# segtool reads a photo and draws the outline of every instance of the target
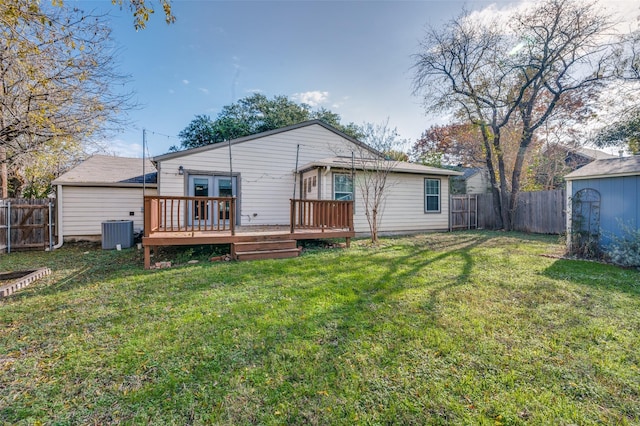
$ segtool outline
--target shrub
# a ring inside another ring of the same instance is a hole
[[[612,241],[606,252],[612,263],[626,267],[633,267],[640,268],[640,228],[636,228],[620,223],[620,228],[623,232],[622,236],[615,235],[611,237]]]

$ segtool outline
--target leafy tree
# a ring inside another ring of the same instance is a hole
[[[635,155],[640,154],[640,108],[629,112],[623,119],[612,124],[599,131],[594,140],[595,144],[600,147],[613,146],[626,146],[629,152]]]
[[[454,165],[462,165],[468,167],[482,167],[485,160],[481,142],[482,138],[479,127],[469,123],[452,123],[447,125],[434,125],[422,133],[422,137],[414,143],[411,153],[412,157],[417,161],[431,165],[435,163]]]
[[[360,136],[359,127],[352,123],[345,126],[340,123],[340,116],[324,108],[314,111],[306,104],[298,104],[290,100],[285,96],[276,96],[271,99],[262,94],[257,93],[241,99],[230,105],[224,106],[214,121],[207,115],[199,115],[184,129],[179,134],[182,149],[188,149],[259,133],[284,127],[313,119],[319,119],[335,127],[350,136],[356,138]],[[178,150],[176,146],[171,150]]]
[[[569,95],[588,89],[596,90],[601,82],[614,76],[614,52],[608,48],[611,20],[597,9],[596,5],[575,0],[544,0],[524,9],[510,13],[508,19],[479,22],[466,12],[441,29],[430,29],[424,40],[421,51],[416,57],[414,82],[417,93],[424,94],[425,103],[431,110],[463,112],[466,120],[480,129],[485,159],[494,191],[495,211],[500,214],[504,229],[511,230],[527,156],[534,147],[535,135],[564,104],[563,100]],[[507,159],[503,131],[514,124],[520,129],[514,160]]]
[[[134,20],[134,27],[138,30],[146,28],[146,24],[149,20],[151,15],[155,13],[154,4],[153,0],[111,0],[111,4],[120,6],[121,9],[126,3],[133,14]],[[172,11],[171,0],[159,0],[160,7],[161,7],[165,16],[165,22],[168,24],[174,23],[176,19]],[[57,6],[64,6],[64,0],[51,0],[52,5]]]
[[[15,164],[23,164],[31,154],[47,152],[55,153],[81,146],[79,141],[87,141],[114,126],[122,125],[122,112],[131,107],[130,94],[123,94],[120,87],[127,80],[115,71],[110,30],[101,17],[89,15],[75,8],[41,6],[38,0],[0,2],[0,26],[3,36],[0,40],[0,161],[2,165],[2,197],[8,196],[8,170]]]

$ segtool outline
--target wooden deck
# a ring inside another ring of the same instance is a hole
[[[180,246],[214,244],[232,244],[232,253],[234,254],[233,244],[238,243],[319,239],[330,238],[345,238],[348,246],[351,238],[355,235],[353,224],[353,201],[315,200],[291,200],[289,225],[271,226],[236,226],[234,221],[236,203],[234,198],[179,197],[146,196],[145,201],[145,219],[143,243],[144,249],[144,269],[150,269],[151,249],[160,246]]]

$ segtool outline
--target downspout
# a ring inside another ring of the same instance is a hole
[[[63,246],[63,204],[62,200],[63,198],[62,189],[62,185],[57,185],[56,198],[56,229],[58,237],[58,241],[56,245],[53,246],[53,249],[57,249]]]

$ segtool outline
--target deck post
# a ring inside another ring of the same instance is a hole
[[[230,224],[231,236],[235,235],[235,226],[236,206],[236,197],[232,197],[230,201],[230,215],[229,220]]]
[[[290,202],[290,233],[293,234],[295,230],[295,199],[291,199]]]
[[[150,259],[150,246],[146,245],[144,247],[144,269],[146,270],[150,269],[151,264]]]

